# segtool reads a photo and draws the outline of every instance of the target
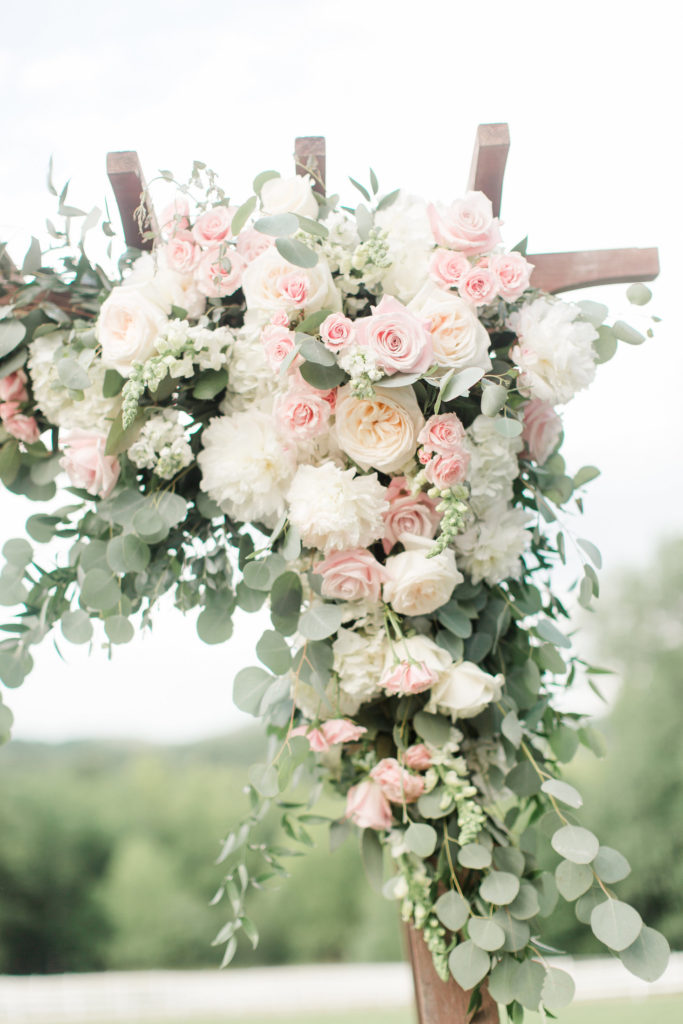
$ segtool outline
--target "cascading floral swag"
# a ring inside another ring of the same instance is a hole
[[[449,205],[429,204],[398,191],[380,197],[375,174],[355,210],[315,195],[310,178],[261,173],[244,205],[232,206],[211,172],[198,162],[163,217],[152,254],[126,253],[116,285],[69,240],[69,227],[80,214],[59,197],[64,230],[48,225],[55,242],[49,259],[33,240],[20,277],[3,285],[0,327],[0,475],[10,490],[41,502],[68,490],[68,503],[28,518],[27,533],[39,544],[59,537],[68,549],[58,568],[41,568],[27,539],[8,540],[0,586],[2,603],[21,606],[0,645],[0,672],[7,686],[17,686],[32,668],[30,649],[55,626],[70,643],[124,643],[149,622],[156,600],[170,589],[181,612],[198,610],[197,632],[206,643],[223,643],[231,637],[233,611],[267,608],[271,623],[255,648],[261,666],[242,669],[234,681],[235,704],[269,723],[271,756],[250,770],[251,814],[222,847],[231,919],[217,937],[231,960],[239,931],[258,941],[244,904],[250,889],[284,873],[285,850],[262,843],[257,829],[268,807],[277,806],[292,842],[310,843],[309,827],[327,820],[311,810],[323,780],[346,797],[345,815],[329,824],[333,846],[357,825],[368,871],[424,937],[438,972],[478,995],[483,981],[516,1022],[525,1008],[556,1011],[572,999],[572,978],[545,962],[541,926],[562,897],[631,971],[649,980],[662,973],[669,953],[666,941],[610,889],[630,871],[626,860],[574,820],[582,797],[560,776],[581,743],[600,754],[600,738],[580,715],[560,711],[552,701],[592,668],[575,656],[561,624],[569,615],[548,581],[569,540],[583,571],[575,594],[586,607],[598,593],[599,551],[564,526],[597,470],[589,465],[570,476],[561,455],[561,406],[588,385],[620,341],[638,343],[644,336],[621,321],[606,326],[607,309],[595,302],[566,303],[536,290],[523,244],[508,252],[488,198],[474,191]],[[628,298],[642,306],[650,292],[635,284]],[[0,704],[2,732],[8,734],[12,715]]]

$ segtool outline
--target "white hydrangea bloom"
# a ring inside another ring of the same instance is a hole
[[[297,471],[287,495],[290,521],[299,531],[304,544],[327,552],[367,546],[383,536],[385,528],[384,515],[389,507],[386,497],[386,490],[378,481],[377,474],[357,475],[354,469],[343,470],[332,462],[326,462],[319,466],[301,465]]]
[[[540,297],[523,307],[509,318],[509,326],[518,335],[518,342],[512,348],[509,354],[520,370],[518,382],[521,393],[554,404],[563,404],[569,401],[577,391],[584,389],[593,381],[596,369],[596,357],[592,342],[599,337],[593,326],[579,318],[581,310],[577,305],[546,297]]]
[[[351,714],[355,713],[361,705],[379,695],[383,692],[380,683],[388,651],[388,643],[385,631],[381,629],[374,632],[357,631],[341,628],[333,645],[334,660],[333,669],[339,679],[340,690],[351,701],[355,702],[355,707]]]
[[[85,389],[81,400],[76,399],[60,380],[56,365],[56,354],[62,347],[65,337],[64,332],[58,331],[35,339],[29,346],[28,369],[37,405],[49,421],[66,430],[105,431],[121,409],[121,397],[103,398],[102,388],[106,369],[98,358],[94,358],[88,368],[91,386]]]
[[[401,191],[396,200],[387,208],[378,212],[375,218],[376,225],[387,233],[391,266],[382,274],[382,282],[385,293],[394,296],[404,304],[410,302],[428,279],[430,257],[434,247],[434,240],[430,225],[425,201]]]
[[[170,479],[193,461],[192,449],[186,438],[184,429],[180,421],[178,411],[166,409],[161,412],[153,415],[146,421],[137,439],[128,450],[128,456],[137,467],[153,470],[161,479]]]
[[[508,578],[519,578],[522,568],[520,558],[529,545],[531,536],[527,528],[532,517],[527,510],[513,507],[502,501],[489,507],[484,517],[455,539],[455,546],[459,565],[468,573],[475,584],[483,580],[492,586]]]
[[[523,446],[521,437],[507,438],[500,435],[495,428],[496,418],[480,415],[473,422],[466,432],[465,446],[470,456],[470,461],[466,478],[471,490],[469,504],[478,516],[483,516],[489,507],[500,502],[508,502],[512,496],[512,484],[519,472],[519,465],[517,457]]]
[[[256,326],[248,326],[232,332],[232,346],[228,362],[228,390],[221,406],[221,412],[228,413],[236,411],[243,411],[254,402],[271,395],[274,383],[274,373],[267,360],[265,350],[261,340],[261,329]]]

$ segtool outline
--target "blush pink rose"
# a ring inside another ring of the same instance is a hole
[[[167,235],[172,236],[181,231],[186,231],[189,227],[189,203],[186,197],[182,195],[179,195],[162,210],[159,220],[161,230]]]
[[[248,228],[241,231],[237,237],[236,246],[238,252],[243,256],[247,263],[250,263],[265,251],[270,248],[275,244],[275,239],[271,236],[266,235],[252,228]]]
[[[424,790],[424,780],[403,769],[395,758],[383,758],[370,773],[371,779],[378,784],[388,800],[393,803],[413,803],[421,796]]]
[[[226,252],[221,252],[221,246],[206,251],[199,262],[196,273],[196,284],[199,292],[208,297],[224,297],[234,294],[241,285],[246,262],[242,256],[233,248]]]
[[[59,461],[74,486],[84,489],[93,496],[108,497],[114,488],[119,476],[120,466],[117,458],[105,455],[106,438],[104,434],[73,432],[64,442],[64,457]]]
[[[405,752],[403,759],[406,767],[418,771],[425,771],[432,766],[432,757],[427,747],[423,744],[415,744],[408,748]]]
[[[335,353],[342,351],[354,343],[355,335],[355,323],[340,313],[331,313],[323,322],[320,327],[320,335],[324,345],[331,351]]]
[[[285,360],[295,347],[295,333],[277,325],[270,325],[262,331],[261,339],[269,365],[274,371],[278,371]],[[297,354],[290,365],[298,365],[304,360]]]
[[[378,305],[372,311],[372,315],[356,321],[357,340],[361,346],[367,346],[375,355],[378,367],[390,376],[397,372],[421,373],[427,370],[433,361],[433,349],[427,321],[419,318],[392,296],[384,296]]]
[[[387,490],[387,497],[390,503],[389,508],[385,514],[385,534],[382,541],[385,554],[389,553],[397,542],[401,534],[411,534],[431,538],[435,536],[441,517],[436,510],[436,502],[423,493],[413,495],[408,487],[405,477],[393,478]]]
[[[465,429],[461,421],[455,413],[445,413],[431,416],[419,433],[417,440],[430,454],[437,454],[443,456],[452,456],[461,452],[465,435]]]
[[[420,693],[431,687],[437,676],[424,663],[414,663],[403,661],[381,678],[381,686],[389,695],[410,695]]]
[[[26,388],[27,380],[26,372],[21,369],[9,374],[0,381],[0,402],[7,403],[11,402],[22,403],[28,401],[28,393]]]
[[[456,454],[449,456],[435,455],[425,466],[425,474],[429,482],[440,489],[447,489],[458,483],[461,483],[465,479],[470,458],[469,454],[464,448]]]
[[[28,416],[19,411],[19,402],[7,402],[0,405],[0,417],[5,430],[14,438],[27,444],[34,444],[39,440],[40,432],[37,422],[34,417]]]
[[[351,742],[356,742],[367,732],[367,728],[355,724],[347,719],[331,719],[326,721],[321,725],[320,730],[329,746]]]
[[[489,268],[496,281],[498,294],[506,301],[513,301],[520,297],[529,286],[529,281],[533,266],[518,251],[505,254],[495,255],[490,258]]]
[[[297,271],[293,271],[282,275],[278,280],[277,285],[281,296],[287,298],[291,304],[297,308],[303,308],[308,300],[310,283],[307,275]]]
[[[322,395],[313,389],[304,389],[295,388],[277,399],[275,406],[275,412],[278,423],[285,433],[301,440],[313,438],[326,431],[331,412],[330,405]]]
[[[322,595],[329,598],[350,601],[365,599],[378,602],[380,598],[381,586],[387,577],[383,567],[367,549],[357,548],[333,553],[315,566],[314,572],[322,576],[323,580],[321,589]]]
[[[289,328],[290,320],[288,313],[284,310],[277,310],[272,315],[270,319],[270,325],[279,326]]]
[[[190,274],[195,267],[201,254],[200,248],[196,245],[192,233],[188,231],[177,231],[163,249],[166,262],[169,268],[181,274]]]
[[[371,828],[377,830],[389,830],[392,826],[393,820],[391,806],[379,785],[370,779],[350,788],[347,794],[345,817],[361,828]]]
[[[469,271],[471,266],[469,261],[463,253],[441,248],[435,251],[430,262],[429,272],[430,276],[437,284],[450,288],[458,285],[461,280]]]
[[[488,267],[478,264],[462,277],[458,286],[458,290],[461,297],[475,307],[485,305],[493,301],[497,293],[497,280]]]
[[[195,239],[202,248],[214,248],[231,237],[231,222],[238,208],[220,205],[207,210],[199,216],[192,229]]]
[[[494,218],[491,201],[481,192],[470,191],[464,198],[455,201],[449,208],[439,211],[432,203],[428,207],[428,215],[433,235],[438,244],[471,255],[490,252],[501,239],[498,219]]]
[[[562,430],[562,420],[550,403],[537,399],[533,399],[527,403],[524,409],[524,420],[522,437],[529,455],[539,466],[544,464],[557,446]]]

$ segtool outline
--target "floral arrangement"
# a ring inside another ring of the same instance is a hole
[[[255,650],[261,665],[241,670],[233,681],[236,705],[268,722],[272,754],[250,770],[251,814],[222,847],[227,876],[215,900],[228,899],[233,916],[217,937],[231,960],[239,932],[256,944],[257,931],[244,909],[249,890],[285,873],[286,850],[261,843],[257,829],[268,807],[277,806],[293,843],[311,843],[309,828],[328,820],[312,810],[324,780],[346,798],[345,815],[329,824],[333,846],[357,827],[369,875],[423,936],[441,978],[454,977],[478,1006],[482,982],[517,1022],[526,1008],[554,1013],[572,999],[572,978],[546,961],[541,927],[561,896],[632,972],[653,980],[667,964],[668,943],[610,888],[630,871],[624,858],[575,821],[582,797],[561,775],[580,744],[601,754],[600,737],[580,715],[559,711],[554,701],[579,675],[599,672],[574,655],[562,624],[569,614],[548,580],[570,543],[582,568],[576,594],[584,607],[598,594],[599,551],[567,526],[596,468],[568,472],[561,454],[561,407],[586,386],[620,341],[639,343],[644,337],[594,302],[567,303],[536,290],[523,243],[508,252],[488,198],[473,191],[449,205],[429,204],[398,191],[380,197],[374,173],[355,210],[315,194],[311,178],[259,174],[251,198],[235,208],[205,166],[199,163],[161,219],[151,254],[126,253],[117,284],[70,243],[69,232],[81,214],[58,195],[64,228],[49,225],[55,243],[49,260],[33,240],[21,272],[3,285],[0,330],[0,476],[10,491],[48,502],[65,483],[69,502],[29,517],[27,534],[39,544],[58,537],[66,553],[58,567],[43,568],[24,537],[5,543],[0,599],[20,609],[0,645],[0,673],[7,686],[18,686],[32,667],[30,648],[55,627],[72,644],[127,642],[168,590],[183,613],[197,609],[197,634],[208,644],[230,639],[233,611],[269,608],[270,622]],[[644,285],[633,285],[628,297],[639,306],[650,297]],[[9,734],[10,712],[0,704],[2,733]],[[83,221],[86,231],[100,221],[95,210]]]

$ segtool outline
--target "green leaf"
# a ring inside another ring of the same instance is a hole
[[[247,222],[250,216],[256,207],[257,203],[257,196],[253,195],[239,206],[232,219],[230,231],[233,236],[237,236]]]
[[[620,958],[625,967],[633,974],[645,981],[651,983],[659,979],[665,971],[669,961],[670,953],[669,943],[665,937],[656,930],[643,926],[636,940],[628,947],[620,952]]]
[[[590,465],[582,467],[573,478],[573,485],[575,489],[577,489],[587,483],[596,478],[600,475],[600,471],[597,467]]]
[[[520,890],[517,896],[509,906],[509,911],[517,920],[526,920],[536,916],[539,912],[540,908],[537,891],[530,882],[523,880],[520,884]]]
[[[492,861],[491,851],[487,848],[477,843],[470,843],[465,845],[458,851],[457,858],[459,864],[465,868],[478,869],[483,869],[489,867]]]
[[[589,726],[585,726],[578,730],[579,739],[582,744],[592,750],[596,757],[601,758],[605,756],[606,750],[606,745],[604,737],[599,731]]]
[[[594,564],[597,569],[602,569],[602,557],[598,548],[591,542],[585,539],[578,539],[577,542],[580,547],[584,550]]]
[[[33,667],[33,660],[28,651],[20,647],[15,643],[0,648],[0,678],[5,685],[12,688],[20,686]]]
[[[509,905],[516,897],[520,888],[520,881],[517,876],[507,872],[491,871],[484,879],[480,887],[479,892],[482,899],[498,906]]]
[[[115,608],[121,599],[121,591],[116,577],[110,572],[102,568],[95,568],[88,571],[85,575],[81,586],[80,597],[82,603],[88,607],[96,610],[105,611]]]
[[[271,591],[271,619],[276,630],[286,636],[294,633],[297,628],[302,597],[302,586],[301,581],[297,573],[291,571],[281,574],[274,582]]]
[[[121,644],[130,642],[133,638],[135,634],[134,626],[126,616],[120,615],[117,615],[106,618],[105,622],[105,632],[110,641],[115,644]]]
[[[275,581],[284,571],[286,567],[285,559],[279,553],[274,553],[263,559],[248,562],[244,567],[243,574],[245,584],[251,589],[269,591]]]
[[[81,644],[89,642],[93,634],[93,627],[90,618],[84,610],[80,609],[63,613],[60,620],[60,624],[62,632],[65,638],[72,643],[77,644]]]
[[[466,639],[472,635],[472,623],[469,617],[457,607],[457,602],[450,602],[438,609],[437,614],[437,619],[443,626],[457,637],[462,639]]]
[[[557,867],[555,873],[556,887],[564,899],[571,902],[577,899],[589,890],[593,883],[594,876],[591,867],[584,863],[574,863],[564,859]]]
[[[317,265],[318,261],[318,255],[314,250],[295,239],[278,237],[276,240],[276,247],[281,256],[291,264],[304,268],[311,268]]]
[[[341,384],[347,379],[347,375],[341,367],[335,364],[334,366],[324,366],[309,362],[305,362],[298,368],[305,381],[318,390],[329,390]]]
[[[67,357],[58,360],[56,364],[57,372],[60,380],[64,386],[73,390],[83,390],[89,387],[91,382],[87,372],[79,362],[75,358]]]
[[[549,917],[554,911],[558,902],[558,893],[554,878],[547,870],[536,877],[533,883],[537,890],[539,902],[539,916],[544,917]]]
[[[120,393],[125,383],[125,378],[117,371],[113,369],[106,369],[102,387],[102,393],[105,398],[109,398],[114,397]]]
[[[517,987],[518,975],[520,963],[511,956],[504,956],[494,968],[489,978],[488,986],[489,992],[494,1001],[505,1006],[514,1000]]]
[[[42,256],[40,246],[38,239],[32,236],[30,244],[23,261],[21,271],[21,275],[25,277],[31,276],[35,276],[41,267]]]
[[[273,765],[261,764],[257,763],[250,766],[248,773],[249,782],[263,797],[268,798],[276,797],[280,791],[277,770]]]
[[[197,619],[196,628],[198,636],[205,644],[219,644],[229,640],[233,633],[232,612],[233,605],[230,593],[207,591],[206,602],[204,607]]]
[[[629,302],[635,305],[642,306],[648,303],[652,297],[652,292],[647,286],[642,283],[633,283],[626,289],[626,296]]]
[[[376,892],[382,892],[384,878],[383,857],[383,849],[376,831],[366,827],[361,834],[361,856],[366,875],[371,886]]]
[[[534,629],[537,636],[542,639],[558,646],[565,648],[571,648],[571,642],[555,625],[550,619],[545,618],[540,620],[535,624]]]
[[[23,538],[9,539],[4,545],[2,549],[2,553],[7,561],[19,567],[24,567],[33,559],[33,549],[31,544]]]
[[[105,455],[118,455],[127,450],[134,441],[147,418],[147,413],[140,410],[130,426],[124,430],[122,419],[122,412],[118,413],[112,423],[108,433],[105,449]]]
[[[123,574],[130,572],[143,572],[148,566],[151,554],[149,546],[142,540],[133,534],[123,534],[113,538],[107,545],[106,554],[107,563],[114,573]]]
[[[489,971],[491,963],[489,955],[470,940],[458,944],[450,954],[448,960],[449,969],[458,984],[465,990],[470,990],[482,980]]]
[[[505,939],[505,933],[501,927],[490,918],[472,918],[469,923],[468,928],[469,938],[481,949],[490,952],[500,949],[504,945]]]
[[[598,853],[593,862],[593,868],[601,880],[608,885],[621,881],[629,875],[631,870],[628,860],[615,849],[605,846],[600,846]]]
[[[644,335],[623,321],[620,320],[615,322],[612,329],[617,339],[631,345],[640,345],[646,340]]]
[[[320,365],[329,367],[337,365],[335,355],[330,351],[319,341],[309,335],[298,332],[296,334],[296,340],[299,345],[299,350],[301,354],[306,361]]]
[[[378,212],[388,208],[396,201],[400,193],[400,189],[397,189],[385,195],[378,203],[376,208]]]
[[[506,402],[508,392],[504,385],[498,384],[490,384],[483,388],[482,392],[481,409],[482,413],[488,417],[492,417],[498,414],[504,406]]]
[[[21,468],[22,459],[17,441],[10,439],[0,448],[0,478],[7,488],[14,482]]]
[[[273,675],[258,667],[249,667],[243,669],[236,675],[233,686],[233,699],[236,706],[241,710],[255,716],[259,714],[262,701],[271,685],[275,681]]]
[[[282,675],[289,671],[292,663],[291,651],[286,641],[280,634],[273,630],[267,630],[262,635],[256,646],[256,653],[261,662],[276,675]]]
[[[309,314],[299,325],[296,331],[306,334],[314,334],[327,317],[334,311],[328,308]]]
[[[448,402],[464,395],[481,379],[485,371],[476,367],[470,367],[456,374],[449,378],[447,382],[444,378],[440,395],[441,402]]]
[[[404,835],[404,839],[407,846],[410,851],[420,857],[426,858],[432,855],[436,847],[437,839],[437,832],[431,825],[412,822],[409,826]]]
[[[604,901],[604,893],[596,886],[588,891],[582,896],[578,900],[575,907],[575,914],[578,920],[584,924],[589,924],[593,909]]]
[[[576,789],[567,783],[557,779],[547,779],[541,786],[542,791],[551,795],[566,805],[575,809],[580,808],[583,804],[583,799]]]
[[[252,188],[256,194],[260,195],[263,186],[267,181],[281,177],[280,172],[272,170],[261,171],[254,179]]]
[[[609,312],[608,307],[602,303],[587,299],[588,300],[581,300],[577,303],[581,310],[583,318],[597,328],[602,325]]]
[[[378,180],[374,170],[370,167],[369,173],[371,188],[374,195],[376,195],[379,189]]]
[[[423,817],[433,819],[437,819],[445,817],[451,813],[454,805],[454,799],[444,788],[439,786],[427,793],[423,793],[418,800],[418,810]]]
[[[297,216],[291,212],[262,217],[254,223],[254,229],[261,233],[276,237],[288,236],[292,235],[299,230],[299,222]]]
[[[371,201],[371,196],[367,189],[361,184],[353,178],[349,176],[349,180],[351,183],[361,194],[367,201]]]
[[[508,417],[500,417],[494,420],[494,428],[499,435],[508,439],[517,437],[521,435],[523,430],[523,425],[519,420]]]
[[[382,378],[377,382],[377,386],[383,388],[392,388],[405,387],[410,385],[421,379],[423,375],[422,373],[396,373]]]
[[[596,354],[596,360],[599,365],[610,360],[616,352],[617,348],[617,339],[612,328],[604,325],[598,328],[598,338],[594,340],[593,347]]]
[[[298,626],[299,633],[306,639],[314,641],[322,640],[334,634],[339,628],[346,612],[345,605],[325,604],[316,602],[301,616]]]
[[[566,825],[555,832],[551,839],[551,844],[554,850],[567,860],[577,864],[588,864],[593,861],[599,850],[599,842],[593,833],[583,827],[571,825]]]
[[[516,981],[516,990],[515,994],[516,1000],[528,1009],[535,1010],[539,1007],[542,989],[546,975],[545,968],[538,962],[530,960],[524,960],[520,965]]]
[[[545,979],[541,991],[541,999],[546,1009],[555,1012],[564,1008],[572,1002],[575,994],[575,984],[572,977],[565,971],[555,967],[547,967]]]
[[[493,861],[495,866],[498,870],[511,873],[520,876],[523,874],[525,867],[525,857],[521,850],[512,846],[507,847],[495,847],[493,854]]]
[[[566,725],[561,725],[548,736],[550,745],[558,760],[564,763],[571,761],[578,749],[579,739],[577,731]]]
[[[515,747],[519,747],[523,737],[523,730],[516,713],[511,710],[503,719],[501,723],[501,732]]]
[[[609,948],[619,952],[624,950],[635,942],[642,928],[642,919],[637,911],[627,903],[613,899],[608,899],[595,907],[591,914],[590,922],[591,928],[596,938]]]
[[[523,761],[514,766],[506,778],[506,785],[516,794],[521,797],[527,797],[532,795],[540,790],[540,781],[538,775],[531,764],[527,761]]]
[[[510,915],[507,909],[499,909],[492,915],[492,919],[502,928],[506,936],[505,946],[503,947],[506,952],[517,952],[525,948],[530,938],[531,932],[530,928],[527,922],[517,920]]]
[[[469,903],[461,896],[453,890],[449,890],[441,895],[434,904],[434,912],[443,925],[454,933],[460,930],[468,919],[470,912]]]
[[[413,722],[414,727],[418,735],[426,742],[436,747],[442,746],[446,742],[449,737],[452,724],[449,719],[439,715],[430,714],[421,710],[415,716]]]
[[[266,601],[268,594],[267,590],[261,591],[251,590],[243,581],[239,581],[235,587],[237,605],[243,610],[250,613],[254,612],[260,609]]]
[[[226,369],[222,368],[217,370],[211,369],[204,370],[198,377],[192,391],[193,397],[199,400],[210,401],[218,395],[227,387],[228,381],[228,373]]]
[[[18,320],[8,318],[0,321],[0,360],[11,352],[24,340],[26,333],[26,329],[23,323]]]
[[[141,508],[137,510],[133,516],[131,527],[134,533],[139,537],[154,544],[168,534],[168,525],[161,514],[150,504],[146,504]]]
[[[318,221],[299,214],[296,214],[300,229],[305,232],[314,236],[323,238],[327,238],[329,234],[328,228],[323,224]]]
[[[360,203],[356,208],[355,213],[357,229],[361,242],[366,242],[373,227],[373,216],[364,204]]]

